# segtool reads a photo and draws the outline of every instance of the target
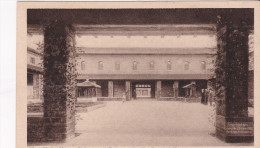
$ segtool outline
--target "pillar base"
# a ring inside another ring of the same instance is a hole
[[[228,117],[217,115],[216,120],[216,136],[220,139],[228,143],[232,143],[249,142],[253,142],[254,140],[254,126],[253,117]]]
[[[55,123],[55,125],[54,125],[51,123],[55,120],[61,120],[59,121],[63,120],[59,118],[48,118],[40,116],[34,116],[30,117],[27,117],[27,142],[65,142],[75,137],[74,128],[75,124],[74,122],[66,123]]]

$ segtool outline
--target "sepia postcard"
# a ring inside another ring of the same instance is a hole
[[[259,77],[259,34],[260,2],[255,2],[17,2],[17,131],[16,135],[17,147],[22,148],[26,147],[53,148],[73,147],[77,148],[90,147],[201,147],[260,147],[259,138]]]

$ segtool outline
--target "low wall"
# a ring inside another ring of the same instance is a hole
[[[107,106],[106,105],[106,103],[102,102],[90,102],[92,103],[88,105],[87,103],[87,105],[84,103],[77,103],[76,106],[76,112],[85,112],[92,111],[99,108]]]
[[[38,102],[36,103],[31,103],[27,104],[27,113],[36,113],[43,112],[43,102]]]
[[[188,102],[192,102],[190,103],[195,102],[201,102],[201,98],[200,97],[198,98],[190,98],[176,97],[178,98],[174,97],[161,97],[156,100],[161,101],[177,101]]]
[[[122,97],[99,97],[98,96],[97,101],[122,101]]]

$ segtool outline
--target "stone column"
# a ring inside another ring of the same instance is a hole
[[[129,81],[125,81],[125,88],[126,96],[126,100],[130,100],[131,88],[131,82]]]
[[[40,85],[39,80],[40,82],[39,75],[40,74],[33,74],[33,99],[40,99]]]
[[[231,17],[227,16],[230,14],[226,14],[218,17],[217,32],[217,46],[218,48],[215,74],[216,72],[216,98],[217,96],[216,105],[216,136],[228,142],[239,142],[244,141],[253,140],[253,118],[248,118],[248,50],[248,27],[244,21],[243,22],[241,18],[236,20],[230,15]]]
[[[113,81],[108,81],[108,97],[113,97],[113,91],[114,93],[113,86]]]
[[[75,113],[76,91],[76,72],[75,65],[76,67],[75,54],[75,38],[74,30],[73,26],[62,21],[59,20],[49,24],[45,27],[44,34],[44,52],[43,56],[44,70],[43,76],[44,112],[44,116],[45,120],[44,125],[45,131],[44,135],[45,141],[64,141],[75,136]]]
[[[179,97],[179,81],[174,81],[174,87],[175,93],[174,91],[175,98]]]
[[[190,96],[194,96],[192,97],[196,96],[196,89],[197,88],[193,87],[192,86]],[[196,81],[192,80],[191,83],[192,84],[196,84]]]
[[[155,95],[156,99],[159,99],[161,96],[161,81],[156,81]]]

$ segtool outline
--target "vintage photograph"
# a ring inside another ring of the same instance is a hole
[[[254,21],[254,8],[123,8],[113,9],[45,9],[27,8],[25,20],[27,24],[27,38],[19,38],[26,42],[27,48],[27,139],[27,146],[254,146]]]

